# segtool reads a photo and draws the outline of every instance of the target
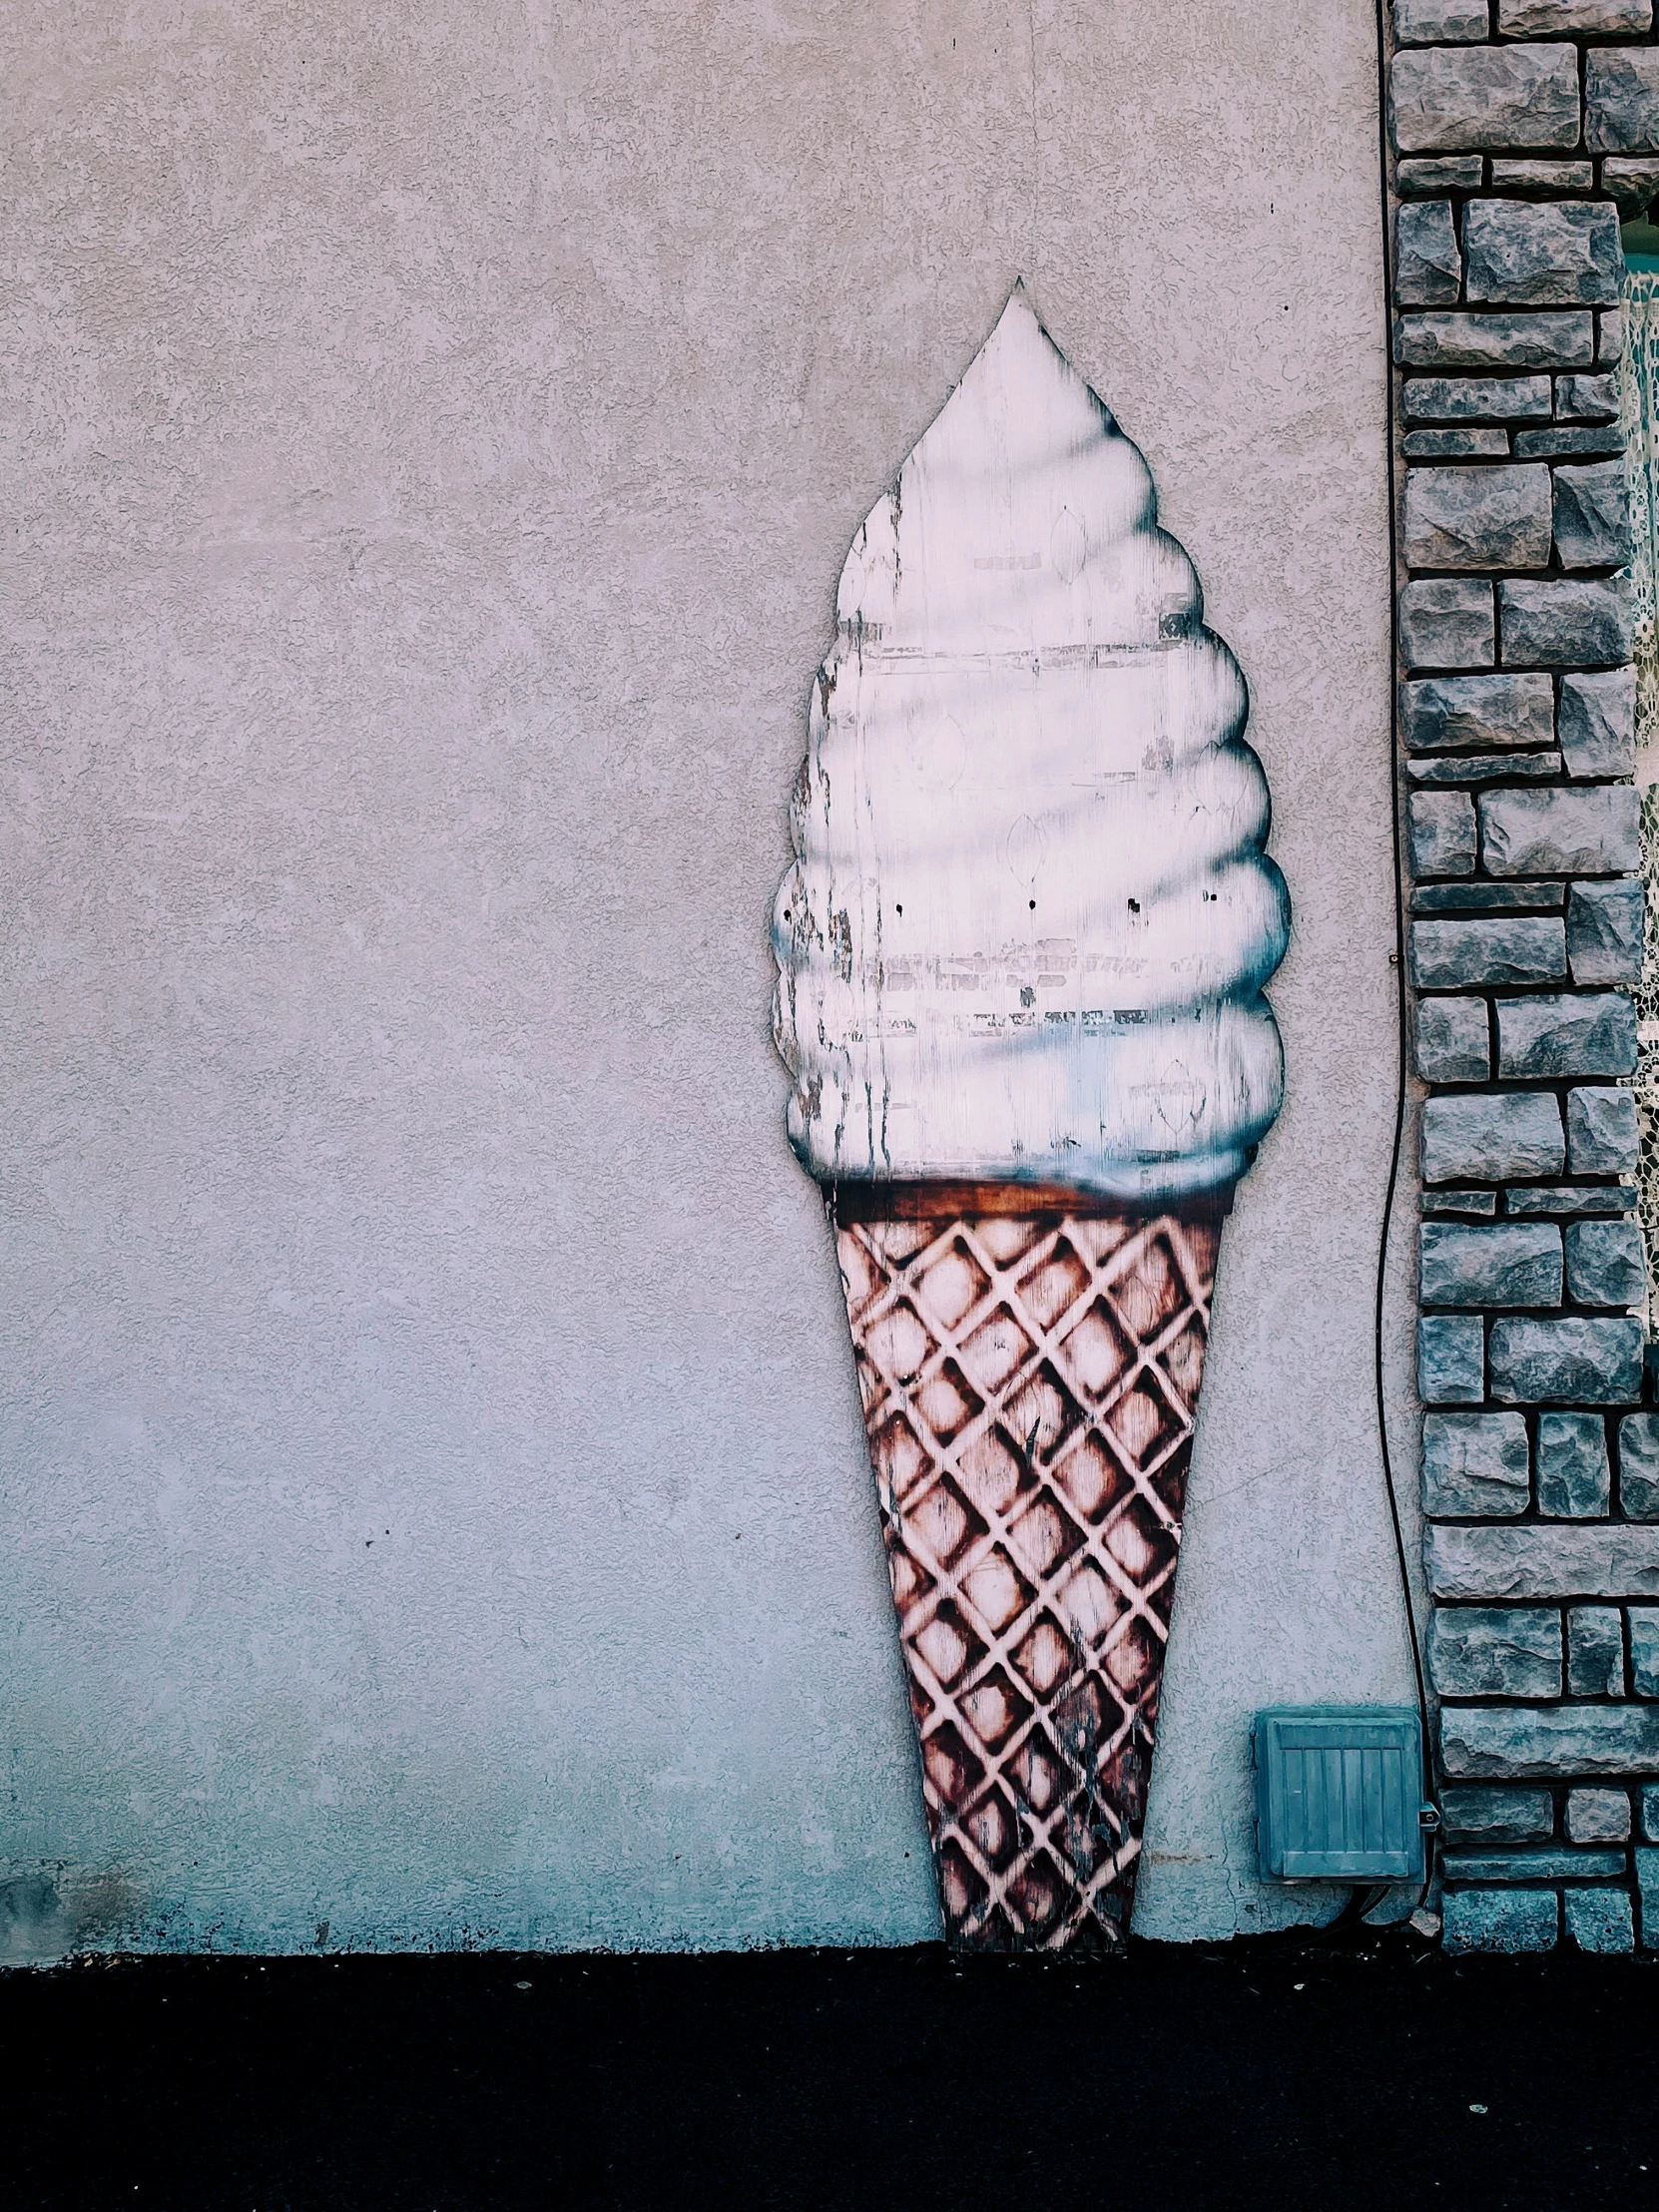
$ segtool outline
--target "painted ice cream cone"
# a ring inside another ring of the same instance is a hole
[[[978,1948],[1113,1946],[1125,1931],[1140,1843],[1193,1430],[1203,1373],[1219,1218],[1101,1211],[1076,1194],[1042,1210],[1005,1186],[983,1185],[934,1205],[921,1194],[901,1219],[850,1200],[837,1227],[838,1251],[922,1766],[924,1799],[947,1928],[954,1941]]]
[[[964,1947],[1115,1946],[1126,1930],[1140,1845],[1221,1222],[1282,1096],[1280,1041],[1262,987],[1284,954],[1290,914],[1282,877],[1263,851],[1270,813],[1261,766],[1241,738],[1248,702],[1234,657],[1205,627],[1193,566],[1158,525],[1150,472],[1015,290],[992,336],[857,537],[840,582],[837,640],[819,677],[792,825],[797,857],[776,905],[777,1039],[794,1077],[790,1138],[830,1204],[922,1763],[924,1796],[948,1936]]]

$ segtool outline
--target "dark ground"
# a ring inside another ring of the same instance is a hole
[[[1305,1936],[1204,1948],[1135,1945],[1127,1959],[1048,1965],[1037,1959],[951,1961],[941,1949],[626,1958],[596,1956],[104,1960],[0,1979],[0,2198],[11,2207],[235,2208],[235,2212],[511,2207],[1640,2207],[1659,2203],[1659,1958],[1446,1958],[1406,1933],[1314,1944]]]

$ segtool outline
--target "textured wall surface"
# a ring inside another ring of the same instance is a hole
[[[343,0],[10,0],[1,213],[5,682],[0,770],[8,1110],[0,1137],[5,1812],[0,1841],[14,1951],[77,1940],[239,1946],[916,1940],[938,1924],[830,1232],[786,1142],[766,931],[809,699],[849,537],[987,334],[1014,276],[1140,446],[1249,682],[1297,928],[1273,994],[1289,1057],[1288,1101],[1225,1238],[1137,1926],[1173,1937],[1328,1910],[1326,1898],[1266,1901],[1254,1885],[1245,1726],[1260,1702],[1409,1694],[1371,1397],[1371,1295],[1392,1084],[1382,315],[1371,6],[834,0],[615,7]]]

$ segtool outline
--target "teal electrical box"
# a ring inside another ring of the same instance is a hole
[[[1253,1736],[1259,1867],[1265,1881],[1404,1882],[1421,1880],[1424,1865],[1420,1817],[1422,1764],[1419,1719],[1414,1707],[1276,1708],[1257,1715]]]

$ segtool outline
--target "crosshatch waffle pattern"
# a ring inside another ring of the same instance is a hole
[[[925,1803],[947,1933],[953,1945],[977,1949],[1117,1948],[1126,1931],[1142,1830],[1191,1445],[1204,1366],[1220,1222],[960,1213],[948,1219],[842,1223],[836,1235],[922,1766]]]

